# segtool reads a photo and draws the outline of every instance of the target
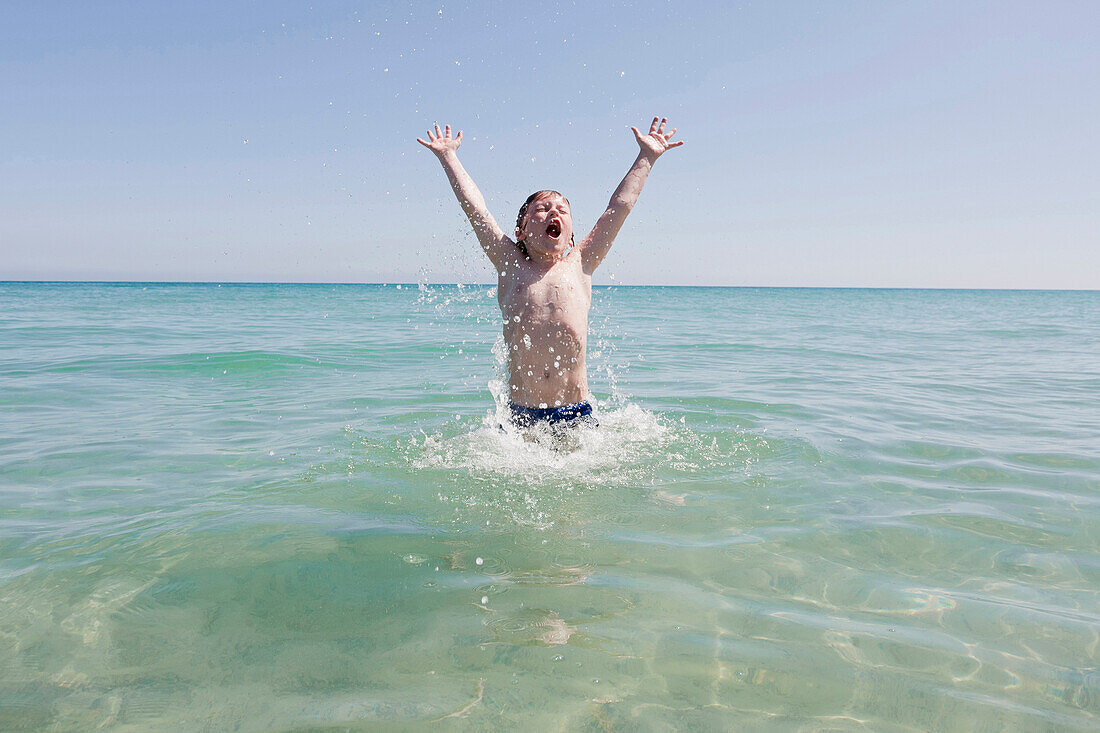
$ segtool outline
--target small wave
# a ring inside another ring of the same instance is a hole
[[[103,371],[115,374],[128,373],[150,374],[164,372],[186,372],[199,376],[224,373],[226,369],[237,373],[268,373],[273,370],[321,366],[329,366],[316,357],[299,355],[283,352],[252,349],[236,351],[203,353],[174,353],[150,356],[124,355],[82,358],[35,364],[33,370],[7,372],[16,375],[27,373],[57,372],[61,373]]]

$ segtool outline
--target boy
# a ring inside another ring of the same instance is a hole
[[[575,244],[569,201],[557,191],[544,190],[532,194],[520,209],[516,224],[514,241],[503,232],[489,211],[481,193],[456,156],[463,132],[452,138],[450,125],[428,132],[428,140],[416,140],[437,155],[483,249],[498,272],[498,301],[504,320],[504,336],[508,351],[510,412],[513,425],[526,428],[538,423],[594,423],[587,381],[585,361],[592,273],[603,260],[642,189],[653,163],[667,150],[682,145],[683,141],[669,142],[676,130],[664,131],[668,119],[655,117],[647,135],[631,127],[641,151],[612,196],[607,208],[588,235]]]

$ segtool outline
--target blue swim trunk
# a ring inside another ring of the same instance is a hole
[[[513,425],[522,428],[528,428],[538,423],[574,425],[583,424],[595,427],[598,423],[593,413],[593,408],[588,401],[581,402],[552,408],[532,408],[509,402],[510,420]]]

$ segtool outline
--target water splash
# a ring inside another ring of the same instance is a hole
[[[411,462],[417,467],[458,469],[473,478],[506,478],[517,484],[537,487],[551,484],[591,487],[595,485],[621,485],[636,482],[674,436],[673,430],[655,415],[633,404],[617,409],[598,412],[599,426],[594,428],[584,426],[562,429],[540,424],[522,432],[509,424],[507,405],[498,397],[496,409],[486,415],[479,425],[464,433],[450,437],[439,434],[425,436]]]
[[[687,495],[668,491],[666,487],[712,475],[748,474],[766,446],[763,439],[740,430],[718,435],[694,432],[684,421],[676,421],[628,402],[622,407],[598,410],[599,427],[579,426],[562,430],[543,425],[523,432],[507,425],[505,407],[492,410],[479,421],[453,424],[435,433],[414,437],[401,447],[407,463],[417,471],[438,472],[436,499],[455,508],[453,521],[460,526],[506,523],[548,528],[558,525],[580,525],[614,517],[619,522],[626,506],[653,504],[683,507]]]
[[[437,472],[438,500],[456,507],[455,522],[501,520],[542,527],[577,519],[576,514],[588,511],[604,514],[622,512],[622,502],[652,501],[682,507],[685,496],[653,488],[658,484],[687,480],[701,472],[732,469],[740,472],[759,455],[758,446],[740,430],[720,435],[694,432],[685,421],[646,410],[621,389],[618,377],[631,364],[620,344],[621,336],[607,311],[611,292],[600,292],[602,317],[590,327],[589,372],[598,384],[602,397],[593,399],[599,427],[537,425],[520,431],[510,423],[508,380],[508,353],[495,307],[495,288],[435,286],[420,282],[417,308],[437,329],[446,330],[457,321],[476,324],[484,337],[491,328],[495,339],[489,355],[471,341],[447,345],[441,358],[460,358],[465,386],[486,385],[493,404],[480,418],[456,415],[454,420],[400,442],[398,449],[407,464],[418,471]],[[595,502],[577,497],[596,492],[606,497]]]

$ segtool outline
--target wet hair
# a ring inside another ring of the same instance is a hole
[[[530,205],[538,200],[552,196],[557,196],[566,202],[567,207],[570,205],[568,199],[562,194],[555,190],[546,189],[534,192],[528,197],[521,207],[517,216],[516,227],[517,230],[522,230],[523,221]],[[528,260],[530,258],[524,241],[516,241],[517,246]]]

